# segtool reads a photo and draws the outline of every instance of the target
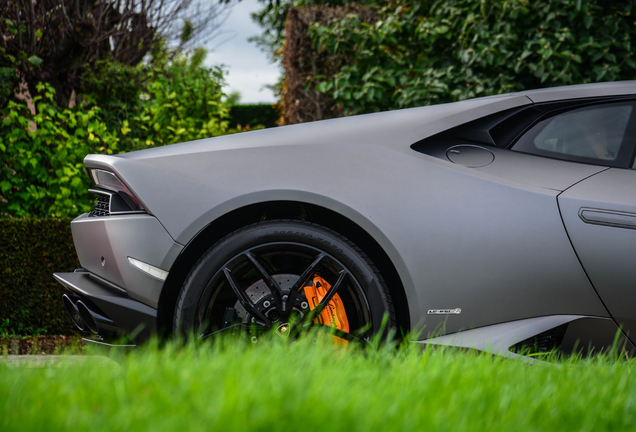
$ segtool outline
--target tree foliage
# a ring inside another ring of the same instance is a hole
[[[278,106],[283,124],[293,124],[341,116],[343,111],[341,106],[327,95],[316,90],[316,80],[334,76],[343,66],[353,64],[353,58],[343,56],[338,51],[316,50],[309,32],[311,25],[323,26],[343,19],[348,16],[355,16],[358,23],[374,23],[376,19],[375,8],[352,3],[348,5],[332,7],[319,5],[289,8],[285,28],[285,43],[282,52],[282,63],[285,72],[279,92],[281,99]]]
[[[73,90],[77,91],[81,83],[83,74],[101,60],[112,59],[122,64],[134,66],[140,62],[158,41],[165,41],[173,47],[173,52],[179,54],[186,48],[191,48],[216,30],[227,9],[227,5],[201,0],[2,0],[0,4],[0,85],[3,73],[14,71],[20,81],[24,80],[29,91],[34,94],[38,82],[47,82],[55,88],[57,102],[67,106],[72,100]]]
[[[635,11],[631,1],[556,0],[548,2],[525,0],[424,0],[420,2],[399,0],[390,2],[379,9],[377,22],[363,23],[354,14],[328,25],[314,24],[310,29],[316,48],[350,59],[338,72],[330,76],[314,78],[318,90],[332,97],[349,114],[378,111],[453,101],[526,89],[582,83],[633,79],[636,75],[636,64],[632,42],[636,36]]]
[[[258,0],[264,6],[258,11],[252,14],[253,20],[261,26],[263,30],[262,34],[251,38],[255,42],[276,61],[280,59],[280,52],[283,47],[285,39],[285,30],[287,22],[289,10],[293,7],[300,8],[310,6],[327,6],[331,7],[344,6],[353,3],[360,5],[375,4],[375,0],[360,0],[356,1],[350,0]]]

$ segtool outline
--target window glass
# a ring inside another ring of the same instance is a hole
[[[566,112],[540,121],[513,146],[513,150],[573,161],[594,163],[612,166],[627,166],[631,157],[633,143],[628,132],[634,108],[633,103],[615,103],[582,108]]]

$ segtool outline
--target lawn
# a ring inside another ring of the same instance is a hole
[[[557,362],[532,364],[478,353],[436,348],[423,350],[413,345],[399,350],[387,348],[347,349],[306,338],[290,345],[279,339],[255,344],[219,341],[214,344],[159,347],[151,345],[126,354],[108,353],[114,361],[71,363],[64,367],[33,368],[0,366],[0,431],[269,431],[318,431],[322,432],[387,431],[618,431],[636,429],[636,361],[603,357],[590,360],[571,359]]]

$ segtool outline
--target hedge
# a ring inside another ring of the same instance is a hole
[[[246,104],[242,105],[235,105],[230,108],[229,113],[229,128],[235,128],[240,125],[243,128],[248,125],[252,127],[259,125],[263,125],[267,128],[276,126],[276,123],[279,117],[278,114],[273,106],[269,104]]]
[[[635,2],[622,0],[565,0],[543,1],[515,0],[427,0],[416,2],[408,0],[395,0],[382,3],[371,23],[363,13],[351,13],[340,19],[312,23],[308,28],[315,52],[304,55],[309,58],[325,58],[330,56],[345,59],[334,74],[332,64],[317,63],[318,69],[305,81],[342,109],[344,115],[358,114],[442,103],[529,89],[598,82],[636,79],[636,49]]]
[[[0,336],[49,334],[66,335],[74,333],[74,327],[63,306],[62,298],[63,288],[52,276],[54,272],[71,271],[80,267],[75,250],[70,229],[70,218],[23,219],[9,218],[0,220]]]

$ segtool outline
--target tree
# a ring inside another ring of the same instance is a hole
[[[213,36],[229,5],[200,0],[3,0],[0,5],[0,84],[12,85],[15,91],[23,80],[30,93],[35,94],[35,87],[40,82],[49,82],[56,90],[56,99],[63,105],[73,104],[73,95],[81,83],[83,74],[101,60],[112,59],[124,65],[135,66],[161,39],[171,46],[174,54],[197,45],[203,38]]]
[[[263,33],[259,36],[253,37],[252,40],[271,56],[272,60],[277,61],[280,59],[280,54],[285,38],[285,27],[290,7],[299,7],[320,5],[333,7],[346,5],[352,3],[356,3],[360,5],[375,4],[375,0],[360,0],[356,1],[348,0],[259,0],[263,5],[262,9],[252,15],[253,20],[259,24],[263,29]]]

